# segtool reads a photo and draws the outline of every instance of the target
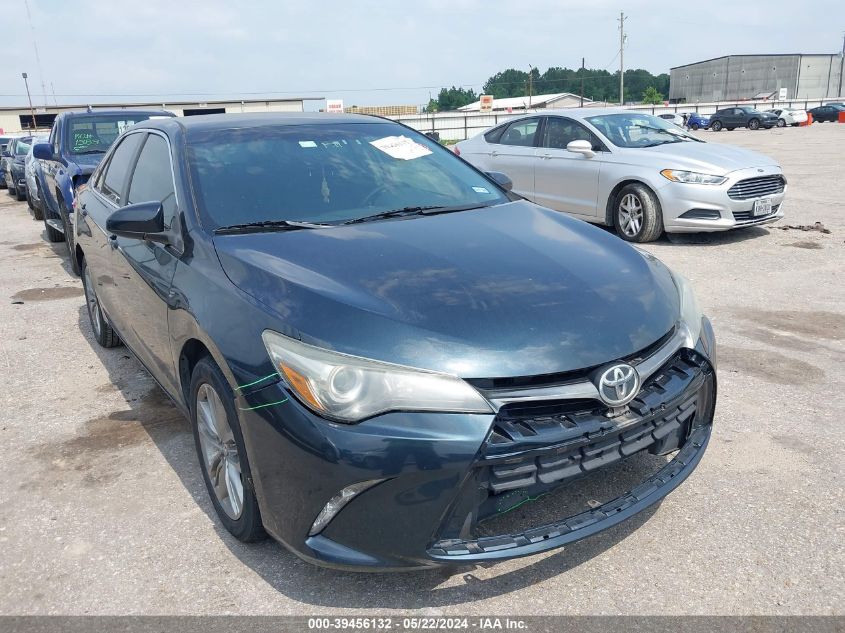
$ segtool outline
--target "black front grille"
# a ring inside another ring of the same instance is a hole
[[[490,434],[439,532],[439,539],[466,539],[477,533],[479,522],[500,517],[521,504],[538,498],[553,490],[641,452],[665,455],[684,447],[698,430],[712,423],[716,387],[714,370],[705,358],[693,350],[681,349],[645,382],[639,394],[626,408],[612,410],[595,400],[523,403],[503,407],[497,416]]]
[[[752,211],[744,211],[740,212],[734,211],[733,216],[736,222],[741,223],[750,223],[762,221],[770,218],[777,213],[780,205],[773,205],[771,213],[763,216],[753,216]]]
[[[683,349],[647,381],[638,395],[628,406],[628,410],[616,416],[606,407],[595,401],[562,402],[538,405],[539,410],[534,412],[522,405],[519,409],[503,408],[494,423],[482,460],[488,467],[488,476],[484,478],[490,491],[495,494],[540,484],[547,485],[600,468],[647,448],[660,452],[661,442],[677,446],[697,411],[701,376],[701,364]]]
[[[728,189],[728,195],[731,199],[742,200],[755,198],[763,196],[779,194],[783,192],[785,187],[785,181],[782,175],[769,175],[745,179],[738,182]]]

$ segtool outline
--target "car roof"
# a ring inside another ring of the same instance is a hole
[[[334,124],[339,123],[351,124],[372,123],[394,123],[394,121],[380,117],[367,115],[312,112],[265,112],[263,113],[228,113],[188,116],[169,119],[153,119],[137,124],[135,128],[142,127],[165,130],[171,130],[178,126],[188,134],[204,131],[259,127]]]

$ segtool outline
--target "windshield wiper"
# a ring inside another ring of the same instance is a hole
[[[432,215],[476,209],[490,205],[468,204],[470,205],[446,206],[410,206],[399,209],[386,211],[371,215],[353,219],[343,222],[343,224],[352,224],[361,223],[391,218],[418,215]]]
[[[271,220],[269,221],[264,221],[231,225],[218,228],[214,230],[214,234],[224,234],[280,231],[304,229],[312,229],[328,227],[332,225],[290,220]]]
[[[77,155],[82,155],[98,153],[105,153],[107,149],[89,149],[85,150],[79,151],[73,153]]]

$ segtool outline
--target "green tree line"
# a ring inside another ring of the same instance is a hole
[[[595,101],[606,101],[614,103],[619,102],[619,71],[611,72],[601,69],[573,69],[561,67],[551,67],[542,73],[536,67],[530,70],[531,94],[542,94],[568,92],[580,94],[583,76],[584,96]],[[644,69],[629,69],[624,72],[625,102],[649,99],[654,100],[656,95],[661,98],[669,92],[669,77],[667,73],[655,75]],[[529,72],[511,68],[494,74],[484,83],[481,94],[491,94],[496,98],[519,97],[529,95]],[[473,90],[454,86],[441,89],[436,99],[432,98],[427,106],[426,111],[446,111],[453,110],[478,100],[480,95]]]

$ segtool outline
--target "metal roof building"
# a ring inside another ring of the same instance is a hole
[[[581,97],[573,93],[554,93],[537,95],[506,98],[497,98],[493,100],[493,111],[526,110],[530,109],[576,107],[580,105]],[[480,112],[480,100],[457,109],[462,112]],[[584,104],[593,103],[590,99],[584,98]]]
[[[783,99],[821,99],[845,96],[843,92],[844,56],[840,54],[779,54],[775,55],[736,55],[720,57],[670,69],[670,102],[680,103],[732,101],[752,99],[757,95],[764,94]],[[786,97],[781,96],[786,90]]]
[[[323,100],[323,97],[295,97],[280,99],[217,100],[209,101],[195,101],[127,103],[113,103],[91,104],[92,109],[162,109],[170,111],[179,116],[188,116],[202,114],[256,112],[304,112],[304,101]],[[12,133],[32,129],[32,112],[28,106],[14,106],[12,107],[0,107],[0,133]],[[58,113],[65,111],[85,111],[90,105],[45,105],[34,102],[33,107],[38,129],[49,129]]]

